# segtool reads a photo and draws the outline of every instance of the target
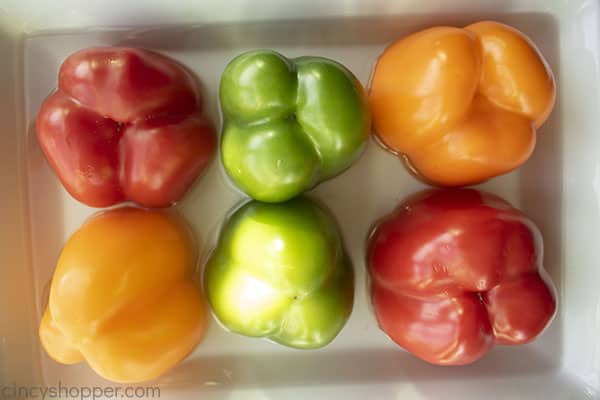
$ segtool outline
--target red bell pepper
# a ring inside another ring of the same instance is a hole
[[[516,345],[526,343],[537,337],[549,324],[555,314],[556,304],[555,289],[542,270],[542,241],[540,232],[526,216],[503,200],[493,195],[470,189],[430,190],[415,194],[400,204],[396,210],[377,225],[371,237],[368,259],[373,303],[376,316],[381,328],[399,345],[423,360],[440,365],[458,365],[471,363],[486,354],[494,344]]]
[[[38,115],[36,123],[38,140],[51,166],[69,193],[78,200],[90,206],[103,207],[130,200],[147,207],[166,207],[180,199],[209,162],[216,148],[216,134],[212,123],[202,115],[202,102],[198,82],[186,68],[165,56],[142,49],[105,47],[85,49],[69,56],[61,66],[58,78],[58,89],[45,100]]]

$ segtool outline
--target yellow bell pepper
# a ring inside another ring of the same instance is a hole
[[[41,342],[50,357],[61,363],[71,364],[86,360],[92,369],[104,378],[118,382],[139,382],[152,379],[162,374],[188,355],[202,339],[206,324],[206,312],[199,286],[193,278],[197,257],[194,240],[190,230],[183,220],[172,212],[146,210],[131,208],[121,208],[100,213],[85,224],[68,240],[60,256],[52,282],[48,306],[41,321],[39,333]]]
[[[527,36],[514,28],[494,21],[483,21],[460,28],[443,26],[431,28],[407,36],[394,43],[381,54],[374,68],[370,90],[370,101],[376,135],[384,147],[400,157],[412,173],[428,183],[440,186],[470,186],[509,172],[525,163],[533,152],[537,138],[537,131],[548,118],[555,104],[556,86],[552,72],[543,56]]]

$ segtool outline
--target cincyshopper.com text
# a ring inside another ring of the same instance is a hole
[[[104,387],[96,386],[72,386],[64,385],[59,381],[57,385],[51,386],[31,386],[19,385],[15,383],[11,384],[4,384],[0,383],[0,400],[34,399],[47,400],[45,399],[85,400],[108,399],[145,399],[160,398],[160,387],[138,386],[108,386]]]

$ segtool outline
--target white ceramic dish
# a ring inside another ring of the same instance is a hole
[[[482,186],[514,203],[533,218],[545,237],[545,266],[559,290],[560,310],[553,324],[535,343],[521,347],[497,347],[482,361],[467,367],[445,368],[427,365],[396,347],[375,325],[365,288],[364,248],[368,230],[374,220],[390,211],[401,198],[423,186],[406,173],[399,161],[371,142],[361,160],[344,174],[318,187],[312,194],[325,202],[338,218],[356,270],[356,305],[346,327],[331,345],[318,351],[296,351],[269,342],[228,334],[214,321],[203,344],[185,361],[155,383],[161,387],[161,398],[246,399],[471,399],[577,399],[600,398],[600,302],[598,254],[600,230],[600,10],[598,0],[467,1],[438,2],[345,0],[340,2],[255,0],[218,1],[66,1],[4,0],[0,3],[0,199],[0,384],[106,386],[85,364],[68,367],[52,362],[38,345],[37,328],[54,264],[63,242],[94,210],[75,202],[63,189],[47,165],[36,142],[32,123],[43,98],[54,88],[58,66],[69,53],[86,46],[116,44],[147,47],[171,55],[193,69],[205,84],[208,107],[214,120],[218,121],[217,85],[226,62],[245,48],[270,47],[290,56],[323,55],[345,63],[366,85],[375,58],[388,42],[415,30],[437,24],[462,25],[488,17],[512,24],[530,36],[545,55],[557,78],[559,97],[554,113],[540,131],[535,155],[521,169]],[[223,216],[240,200],[240,195],[228,186],[216,159],[209,172],[179,206],[209,248]]]

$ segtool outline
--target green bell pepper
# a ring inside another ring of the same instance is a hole
[[[354,75],[339,63],[320,57],[304,57],[289,59],[273,51],[259,50],[242,54],[230,62],[224,70],[220,84],[220,99],[224,120],[221,142],[221,156],[226,172],[239,188],[254,199],[266,202],[281,202],[297,196],[327,179],[334,177],[350,166],[361,154],[370,132],[370,113],[364,89]]]
[[[224,326],[233,332],[252,337],[264,337],[287,346],[307,349],[325,346],[335,338],[346,322],[352,310],[354,290],[354,277],[351,263],[343,247],[342,241],[334,219],[314,202],[303,197],[299,197],[287,202],[275,204],[252,201],[239,208],[229,219],[222,230],[217,246],[209,258],[204,275],[205,289],[215,315]]]

